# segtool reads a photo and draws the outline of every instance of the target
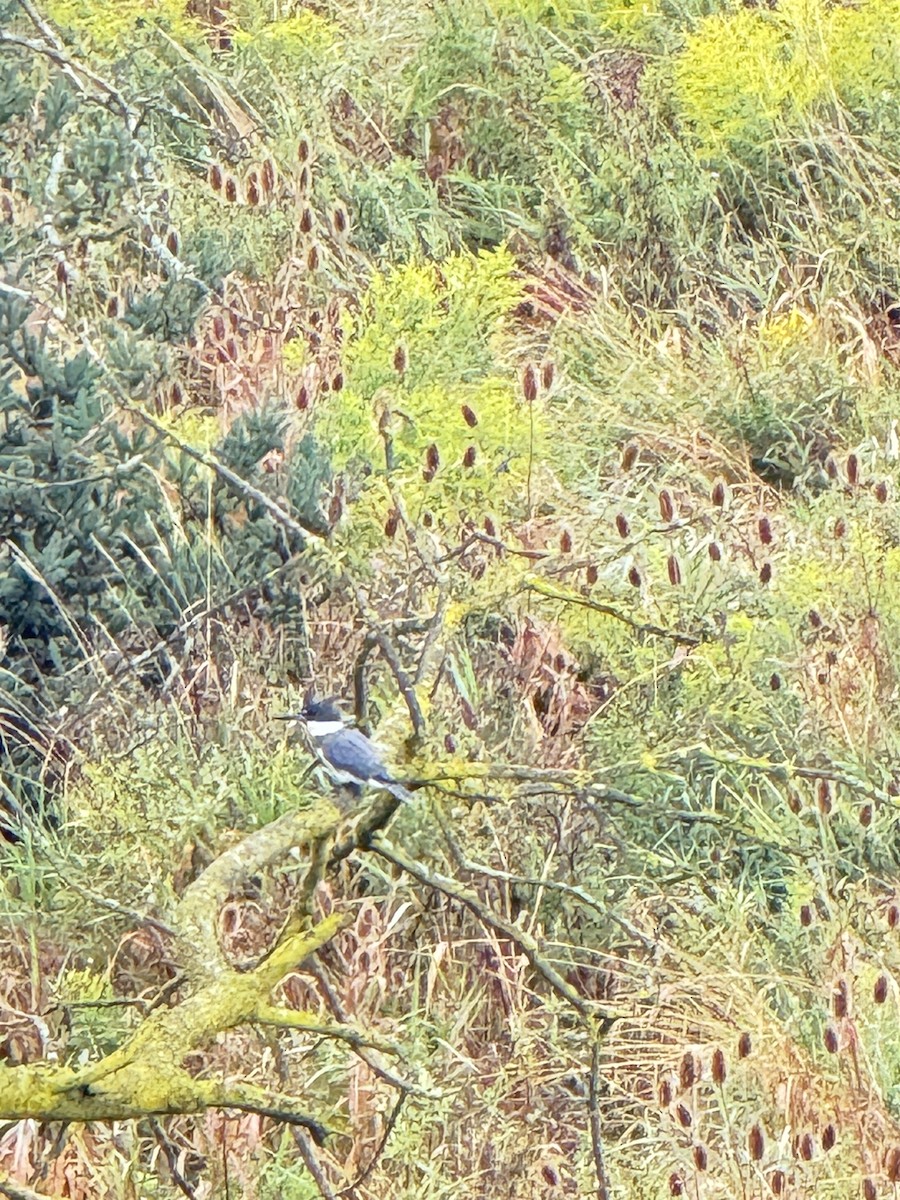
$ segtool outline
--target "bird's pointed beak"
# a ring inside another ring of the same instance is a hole
[[[274,714],[271,719],[282,721],[304,721],[305,719],[302,713],[288,713],[286,714]]]

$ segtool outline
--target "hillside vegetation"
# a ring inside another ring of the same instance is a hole
[[[0,0],[0,914],[0,1193],[89,1199],[450,1200],[888,1197],[900,1182],[900,516],[900,0],[427,0],[346,2]],[[209,1023],[183,1064],[209,1095],[266,1096],[265,1104],[168,1107],[106,1122],[8,1107],[3,1090],[15,1070],[44,1062],[88,1074],[164,1012],[173,1018],[219,979],[260,979],[294,937],[327,916],[316,953],[271,975],[275,1007]],[[413,804],[349,827],[275,715],[295,708],[307,688],[342,698],[415,790]],[[206,924],[217,966],[191,966],[187,914],[225,862],[241,862]]]

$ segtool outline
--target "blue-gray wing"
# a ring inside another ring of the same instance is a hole
[[[358,730],[349,728],[324,738],[322,742],[323,755],[335,768],[363,779],[372,779],[379,782],[391,781],[392,777],[384,764],[380,753],[376,746]]]

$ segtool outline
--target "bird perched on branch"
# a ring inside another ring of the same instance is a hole
[[[380,749],[342,713],[331,699],[317,701],[309,698],[301,712],[281,715],[277,719],[297,722],[305,734],[311,750],[333,782],[357,798],[366,789],[385,790],[400,801],[411,801],[411,793],[391,775],[383,760]]]

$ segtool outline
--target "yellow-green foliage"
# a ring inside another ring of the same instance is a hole
[[[332,448],[332,463],[339,470],[353,464],[385,466],[385,434],[391,439],[397,483],[413,516],[426,506],[439,518],[482,514],[487,505],[495,512],[513,497],[521,497],[529,460],[539,458],[544,426],[539,404],[530,412],[521,400],[516,376],[497,359],[504,318],[521,293],[507,249],[476,255],[460,253],[437,265],[407,264],[373,280],[359,318],[357,335],[347,354],[349,386],[329,400],[317,424],[317,435]],[[380,528],[391,502],[387,488],[377,475],[366,479],[367,503],[356,507]],[[432,482],[423,478],[426,451],[435,445],[441,462]],[[399,373],[394,365],[398,346],[405,348],[406,370]],[[469,447],[474,448],[475,464],[466,467],[462,461]],[[462,412],[467,405],[478,422],[471,428]]]
[[[331,52],[339,43],[339,28],[334,22],[308,9],[303,9],[297,15],[239,30],[234,37],[237,47],[252,47],[267,64],[283,76],[290,76],[293,71]]]
[[[530,25],[542,25],[564,29],[599,27],[612,30],[629,40],[639,36],[659,12],[658,0],[490,0],[491,9],[497,19],[517,18]]]
[[[706,151],[711,151],[728,143],[765,140],[777,119],[804,114],[819,100],[837,98],[852,104],[873,104],[900,83],[900,52],[894,32],[900,15],[900,3],[866,3],[858,8],[831,7],[822,0],[787,0],[775,10],[756,8],[708,17],[688,41],[676,64],[675,90],[683,112]]]
[[[103,54],[122,48],[128,35],[132,33],[138,25],[157,22],[173,37],[186,43],[196,42],[202,39],[202,31],[198,23],[186,13],[185,0],[133,0],[118,0],[113,6],[98,0],[48,0],[46,11],[49,18],[55,24],[87,41],[94,51]]]

